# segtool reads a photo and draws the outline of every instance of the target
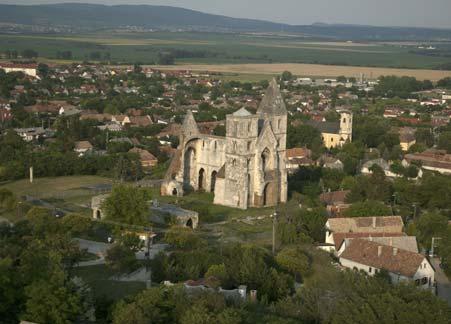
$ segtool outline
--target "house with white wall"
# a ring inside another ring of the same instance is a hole
[[[349,242],[347,247],[341,255],[339,259],[342,266],[357,271],[363,271],[370,276],[374,276],[382,270],[387,270],[393,284],[409,281],[415,282],[417,286],[426,289],[433,288],[435,280],[435,270],[431,264],[424,255],[371,241],[359,239],[354,239]]]

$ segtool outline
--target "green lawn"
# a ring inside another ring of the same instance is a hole
[[[32,184],[27,180],[21,180],[10,182],[0,184],[0,188],[5,188],[12,191],[17,197],[30,196],[40,199],[60,209],[88,216],[90,212],[89,206],[92,196],[97,195],[97,191],[87,188],[96,185],[112,184],[112,180],[107,178],[92,176],[71,176],[69,177],[45,178],[35,178]],[[22,219],[31,206],[29,203],[21,203],[16,210],[7,212],[0,212],[0,217],[4,217],[13,222]]]

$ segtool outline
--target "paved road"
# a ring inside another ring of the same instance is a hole
[[[96,260],[80,262],[78,265],[79,267],[83,267],[104,264],[105,262],[104,258],[108,249],[111,247],[111,244],[81,239],[75,239],[79,244],[80,249],[86,249],[89,253],[96,254],[100,258]],[[153,244],[148,258],[152,259],[160,252],[165,250],[167,248],[167,244]],[[136,253],[136,258],[139,260],[143,260],[147,258],[144,251],[140,251]]]
[[[451,283],[439,265],[440,262],[438,258],[435,258],[431,260],[436,271],[435,278],[437,282],[437,286],[438,296],[443,299],[447,300],[448,303],[451,307]]]

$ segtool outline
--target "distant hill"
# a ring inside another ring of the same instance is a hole
[[[218,32],[284,32],[297,33],[314,37],[321,37],[345,40],[451,40],[451,30],[423,28],[378,27],[350,25],[331,25],[319,23],[305,26],[296,26],[259,20],[231,18],[224,16],[208,14],[197,11],[175,7],[142,5],[122,5],[112,6],[89,4],[69,4],[35,5],[0,5],[0,24],[29,26],[30,30],[41,31],[45,28],[49,30],[72,31],[126,28],[131,29],[186,30]]]

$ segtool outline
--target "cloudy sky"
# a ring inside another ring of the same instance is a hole
[[[310,24],[316,22],[376,25],[383,26],[409,26],[428,27],[451,28],[451,0],[168,0],[164,1],[154,0],[42,0],[0,0],[0,3],[9,4],[35,4],[69,2],[112,4],[151,4],[177,6],[212,13],[236,17],[262,19],[293,24]]]

